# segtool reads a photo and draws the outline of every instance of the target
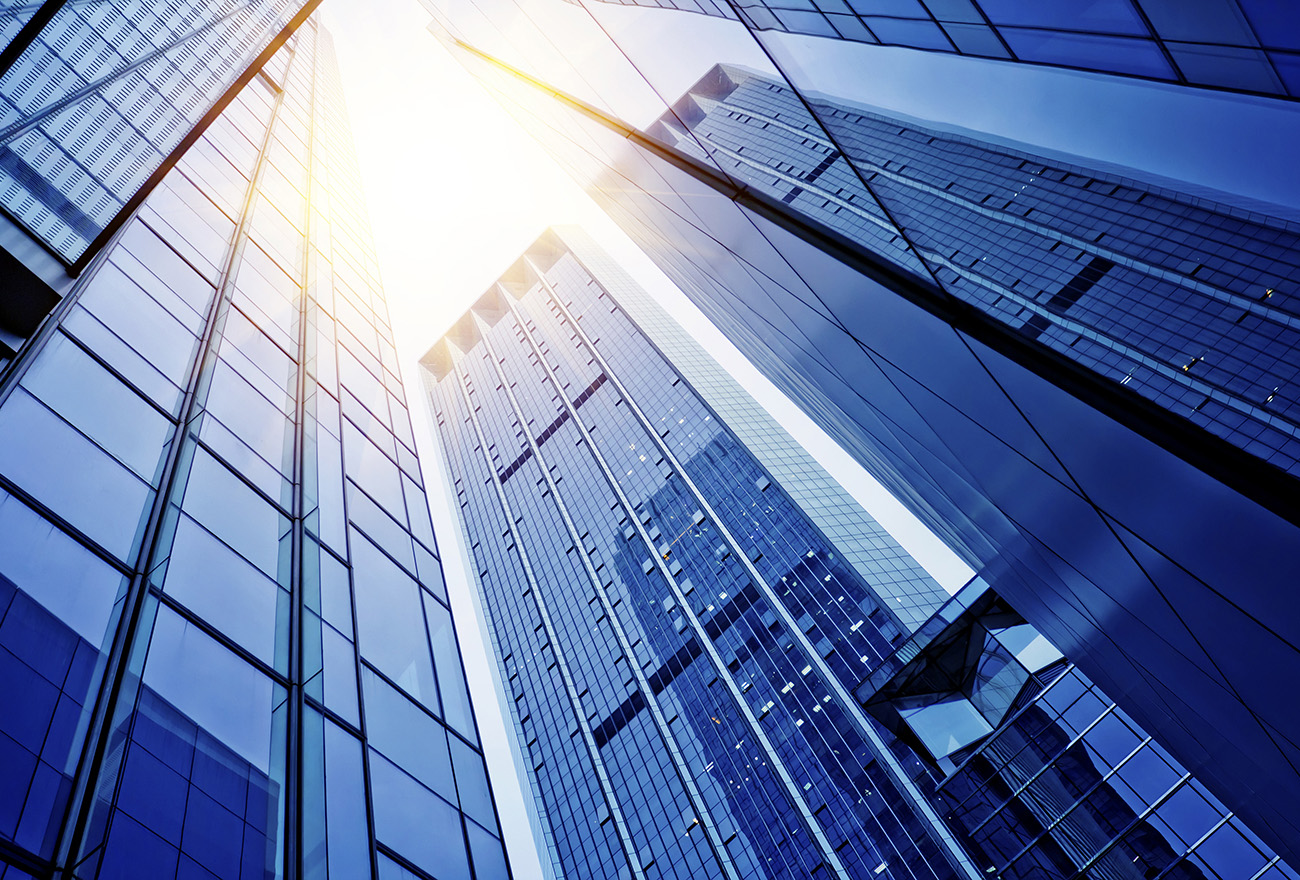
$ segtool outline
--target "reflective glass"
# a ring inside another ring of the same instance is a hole
[[[360,655],[411,695],[430,707],[438,707],[438,692],[420,598],[420,590],[415,581],[404,573],[374,545],[359,535],[352,540],[353,577]]]

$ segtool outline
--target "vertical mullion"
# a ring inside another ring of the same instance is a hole
[[[190,369],[174,429],[168,441],[166,459],[142,537],[134,572],[130,579],[116,633],[107,654],[107,664],[76,773],[68,810],[55,851],[55,864],[69,877],[78,860],[84,859],[85,835],[96,803],[95,788],[100,783],[114,718],[119,710],[119,701],[128,687],[128,672],[148,616],[144,614],[149,588],[146,581],[150,563],[163,536],[165,515],[176,487],[183,454],[194,447],[188,437],[190,425],[199,412],[199,390],[215,356],[220,322],[230,304],[233,277],[248,238],[248,226],[274,129],[283,101],[283,93],[277,94],[267,119],[266,130],[249,183],[241,213],[220,275]],[[107,809],[115,802],[120,777],[114,781],[114,794]]]

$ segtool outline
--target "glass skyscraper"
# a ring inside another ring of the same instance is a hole
[[[450,614],[357,174],[331,39],[313,18],[295,29],[97,252],[0,378],[0,878],[47,878],[494,878],[509,876]],[[117,62],[81,54],[107,40],[120,47],[131,29],[115,16],[170,14],[211,36],[225,23],[275,20],[258,4],[68,4],[50,27],[77,15],[107,30],[52,40],[87,70]],[[168,116],[154,92],[127,76],[87,100],[103,109],[105,101]],[[239,80],[253,48],[219,57],[197,36],[204,72]],[[41,183],[27,175],[22,182],[52,205],[62,176]],[[178,89],[204,83],[204,74],[178,67],[166,74]],[[182,26],[151,22],[142,32],[167,43]]]
[[[0,362],[11,356],[67,291],[77,276],[191,143],[321,1],[281,0],[169,0],[165,2],[50,2],[5,3],[0,15],[0,263],[7,281],[0,293]]]
[[[538,241],[421,361],[486,609],[502,681],[513,700],[513,718],[555,868],[564,877],[972,877],[972,868],[906,767],[908,755],[885,740],[846,687],[883,659],[906,632],[882,593],[916,575],[918,567],[885,535],[877,587],[861,577],[643,333],[621,305],[631,280],[577,256],[554,231]]]
[[[1056,66],[1294,99],[1300,95],[1300,12],[1274,0],[1215,0],[1191,3],[1166,0],[1075,0],[1050,4],[1025,0],[711,0],[601,0],[656,8],[665,7],[742,21],[757,31],[769,30],[1015,62]]]
[[[1219,95],[1120,78],[926,55],[952,92],[982,104],[973,110],[895,81],[879,47],[749,26],[741,20],[608,3],[549,0],[428,0],[436,32],[750,359],[1220,799],[1294,862],[1300,837],[1299,709],[1272,681],[1300,679],[1300,617],[1290,599],[1300,524],[1295,411],[1297,218],[1294,166],[1273,137],[1300,124],[1293,102]],[[1008,88],[978,96],[964,87],[962,73]],[[1181,144],[1157,130],[1163,120],[1186,128]],[[919,102],[914,114],[900,107],[899,91]],[[1050,125],[1025,121],[1051,109]]]
[[[905,631],[913,630],[932,615],[949,596],[884,529],[691,335],[652,297],[578,227],[565,227],[554,230],[564,245],[587,268],[667,360],[792,499],[897,616]]]
[[[663,344],[684,335],[645,293],[575,231],[553,229],[536,242],[421,361],[487,618],[528,788],[557,877],[1290,878],[1297,876],[1249,826],[980,578],[909,634],[889,599],[917,565],[894,544],[871,533],[877,572],[862,576],[801,508],[818,503],[812,492],[789,493],[678,368]],[[711,375],[699,347],[678,341],[692,373]]]

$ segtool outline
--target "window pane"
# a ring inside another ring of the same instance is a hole
[[[74,426],[133,470],[136,475],[152,483],[173,425],[159,412],[107,371],[61,332],[53,337],[24,377],[21,384]]]
[[[455,802],[457,796],[446,732],[438,722],[381,679],[368,671],[363,676],[365,693],[368,743],[428,787],[449,801]]]
[[[407,692],[432,708],[438,707],[438,692],[435,683],[417,584],[365,538],[354,532],[352,551],[359,645],[362,656]]]
[[[439,684],[442,694],[442,704],[447,722],[473,743],[477,741],[461,657],[457,645],[449,611],[428,594],[424,593],[424,603],[428,617]]]
[[[370,750],[370,762],[376,836],[379,841],[391,847],[419,867],[441,880],[471,880],[459,812],[451,805],[437,796],[375,751]]]
[[[121,560],[130,559],[153,492],[146,483],[140,480],[22,389],[15,391],[0,411],[0,471]]]

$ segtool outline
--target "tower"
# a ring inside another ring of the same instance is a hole
[[[139,204],[104,227],[112,231],[52,309],[0,374],[0,666],[0,876],[11,877],[222,877],[509,877],[445,592],[359,183],[330,35],[310,18],[284,38]],[[252,12],[215,5],[190,9],[197,21],[241,21]],[[87,101],[148,101],[150,93],[129,81]],[[100,4],[66,4],[65,15],[119,15]],[[27,185],[53,200],[59,179]]]
[[[1297,757],[1287,732],[1300,725],[1294,705],[1255,675],[1253,662],[1300,675],[1300,622],[1286,600],[1300,528],[1292,460],[1296,427],[1289,400],[1295,367],[1294,208],[1277,204],[1293,177],[1271,135],[1300,124],[1293,102],[1234,99],[1128,79],[929,56],[930,90],[893,80],[878,47],[753,29],[743,21],[608,3],[533,7],[508,34],[430,3],[445,41],[749,359],[1215,793],[1294,861]],[[1216,727],[1193,736],[1184,719],[1215,717]],[[556,45],[585,46],[581,72]],[[984,94],[968,89],[965,78],[1006,87]],[[1065,108],[1042,126],[1030,109]],[[938,100],[943,88],[979,107]],[[509,19],[515,4],[502,2],[494,16]]]
[[[706,382],[716,370],[632,281],[576,232],[551,230],[528,249],[421,362],[489,627],[526,784],[556,876],[834,877],[1073,877],[1089,871],[1119,878],[1295,875],[1258,834],[985,581],[977,577],[911,634],[902,628],[889,599],[915,565],[894,545],[863,548],[878,564],[864,576],[804,511],[811,498],[787,491],[740,439],[758,423],[742,400],[727,403],[749,425],[735,433],[666,352],[675,349]],[[794,442],[779,434],[765,438],[773,447]]]

